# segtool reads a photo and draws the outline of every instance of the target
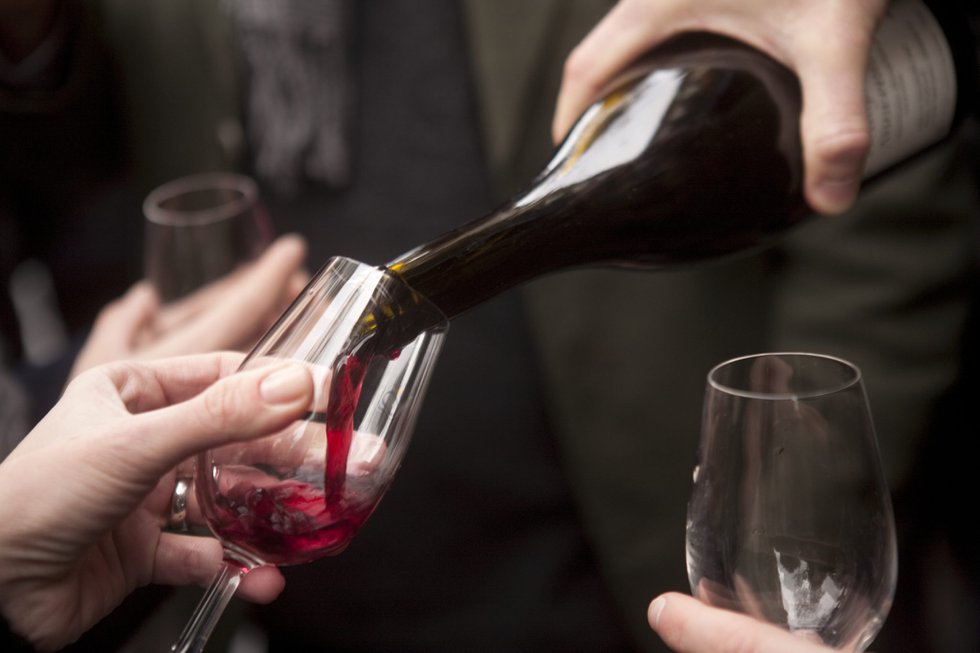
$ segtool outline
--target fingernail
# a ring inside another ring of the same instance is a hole
[[[260,383],[260,394],[263,399],[271,403],[287,403],[295,400],[303,396],[309,385],[309,375],[306,370],[299,366],[293,365],[273,372]]]
[[[666,597],[660,596],[654,600],[650,607],[650,615],[651,625],[655,627],[659,626],[660,618],[666,604]]]

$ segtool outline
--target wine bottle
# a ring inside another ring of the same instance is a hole
[[[706,32],[681,35],[645,56],[611,92],[586,111],[527,190],[488,215],[449,232],[391,261],[387,267],[450,318],[526,280],[564,268],[594,264],[653,268],[714,258],[752,249],[805,218],[810,213],[803,196],[803,171],[799,124],[801,97],[798,79],[786,67],[743,43]],[[965,26],[933,13],[919,0],[893,1],[874,39],[867,76],[867,98],[872,144],[865,173],[869,179],[944,138],[973,103],[969,96],[976,83],[973,41]]]

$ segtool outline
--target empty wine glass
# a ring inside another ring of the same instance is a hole
[[[256,258],[272,241],[273,231],[267,215],[259,200],[257,185],[250,177],[233,173],[221,172],[189,176],[170,181],[150,192],[144,201],[145,231],[144,267],[146,276],[151,282],[164,302],[172,301],[224,276],[242,264]]]
[[[172,651],[200,651],[244,574],[258,566],[298,564],[341,552],[363,525],[390,484],[404,454],[434,364],[449,324],[437,309],[388,271],[343,258],[332,258],[246,358],[242,370],[290,359],[306,363],[314,379],[314,397],[306,415],[279,433],[253,441],[224,446],[199,455],[196,494],[203,516],[224,547],[224,563]]]
[[[716,366],[708,375],[700,446],[687,522],[687,566],[693,594],[706,604],[741,611],[832,647],[850,651],[863,651],[878,633],[891,605],[897,578],[896,542],[892,507],[883,474],[872,419],[860,372],[852,363],[834,357],[805,353],[770,353],[737,358]]]

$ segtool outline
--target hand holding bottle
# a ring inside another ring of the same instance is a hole
[[[868,22],[868,32],[849,32],[848,45],[861,59],[845,76],[864,75],[857,81],[818,77],[823,85],[844,87],[828,104],[829,90],[813,91],[812,70],[828,71],[794,53],[796,72],[753,44],[759,42],[785,60],[788,52],[818,51],[816,44],[785,51],[762,38],[764,30],[746,41],[710,31],[734,32],[745,14],[715,0],[703,0],[703,6],[716,5],[728,19],[713,23],[678,9],[676,27],[662,30],[665,42],[649,48],[659,37],[660,13],[635,0],[624,0],[570,58],[555,123],[556,134],[566,131],[569,117],[584,109],[546,166],[525,191],[496,210],[408,252],[387,265],[450,318],[501,291],[538,276],[571,266],[616,265],[651,269],[712,259],[756,248],[806,218],[814,208],[826,213],[845,209],[863,179],[872,179],[948,137],[975,105],[976,71],[973,39],[958,12],[929,6],[921,0],[892,0],[879,21]],[[800,44],[820,30],[813,27],[836,16],[811,10],[793,14],[785,0],[777,0],[785,25],[800,27]],[[814,135],[814,125],[844,125],[843,130]],[[585,108],[594,92],[603,96]],[[802,106],[809,87],[809,107]]]
[[[885,11],[887,0],[862,0],[851,2],[780,0],[621,0],[568,57],[553,124],[553,135],[557,141],[583,111],[618,73],[652,47],[685,30],[711,31],[735,38],[763,51],[795,72],[801,81],[803,100],[801,127],[805,168],[805,195],[811,207],[821,214],[841,213],[853,203],[861,181],[864,161],[869,149],[869,130],[865,107],[864,82],[872,35]]]

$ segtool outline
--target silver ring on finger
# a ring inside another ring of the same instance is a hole
[[[181,532],[189,532],[187,504],[188,506],[188,495],[191,485],[191,478],[187,477],[177,477],[175,486],[171,501],[171,508],[168,523],[168,529],[172,531]]]

